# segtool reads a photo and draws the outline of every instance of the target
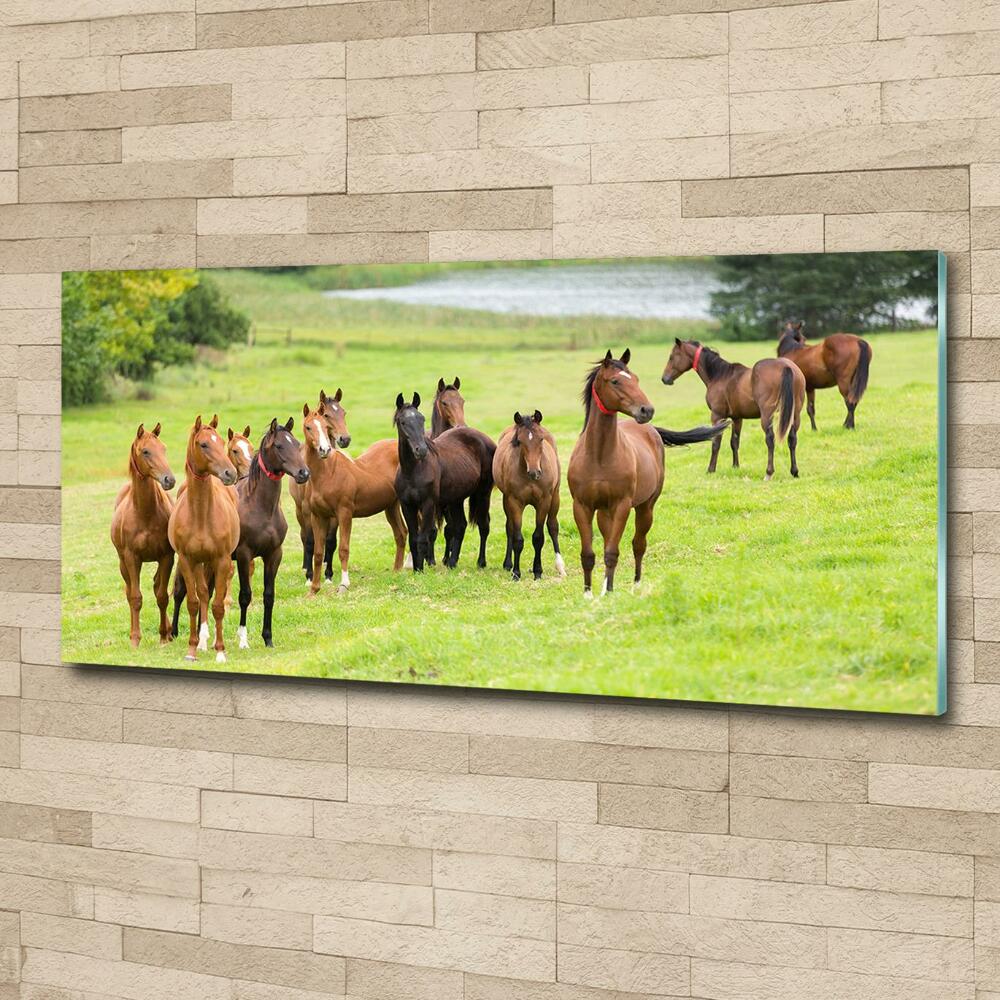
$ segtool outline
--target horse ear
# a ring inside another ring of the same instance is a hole
[[[421,398],[418,392],[414,392],[411,405],[416,408],[420,406]]]
[[[243,432],[243,436],[249,438],[251,434],[251,429],[250,425],[246,425]]]
[[[513,418],[516,425],[520,425],[522,422],[522,416],[519,411],[515,411]]]
[[[540,424],[542,422],[543,416],[541,412],[537,409],[533,413],[533,418],[536,424]]]
[[[272,419],[269,428],[269,432],[273,434],[277,429],[277,421],[276,417]]]
[[[200,414],[195,418],[194,429],[196,432],[201,430],[202,425],[202,418]]]
[[[443,377],[440,377],[438,384],[438,393],[444,392],[446,385]]]
[[[335,394],[334,398],[334,402],[340,403],[343,395],[342,390],[339,386]]]
[[[319,402],[321,407],[327,401],[327,397],[324,390],[320,389]]]
[[[404,397],[402,393],[398,393],[396,400],[396,406],[397,410],[398,410],[404,407],[405,403]]]
[[[234,432],[231,426],[228,429],[227,438],[230,442],[232,440],[234,436]]]
[[[620,359],[622,363],[627,365],[630,360],[630,349],[626,348]]]
[[[799,321],[796,325],[796,329],[800,331],[802,330],[803,326],[803,321]]]
[[[214,414],[211,423],[210,421],[210,425],[213,429],[217,429],[219,421],[218,414]]]
[[[309,412],[309,406],[306,402],[303,406],[303,416],[304,418],[308,416]]]
[[[682,343],[680,339],[681,338],[675,337],[675,345],[679,347]]]
[[[608,349],[604,358],[604,363],[607,363],[613,360],[612,351]]]
[[[294,418],[290,416],[286,422],[284,426],[286,430],[290,432],[294,426]]]
[[[456,376],[453,381],[453,385],[455,389],[459,389],[461,384],[460,381],[460,377]]]
[[[139,423],[137,430],[136,437],[138,439],[142,438],[145,432],[144,425],[143,423]]]
[[[152,432],[154,436],[159,437],[161,432],[161,423],[157,422]]]

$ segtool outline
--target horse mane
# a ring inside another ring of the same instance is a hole
[[[597,375],[604,365],[608,364],[620,371],[624,371],[628,368],[623,362],[614,359],[609,361],[603,359],[595,364],[587,373],[581,395],[581,399],[584,405],[585,415],[583,429],[586,429],[590,417],[594,386]]]
[[[781,356],[785,353],[802,348],[807,345],[803,342],[799,342],[793,332],[783,332],[779,339],[778,350],[778,355]]]
[[[251,463],[247,479],[246,491],[248,496],[252,494],[256,489],[261,479],[262,474],[258,457],[271,433],[269,429],[263,437]]]

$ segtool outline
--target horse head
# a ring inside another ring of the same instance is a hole
[[[429,445],[425,431],[425,419],[419,408],[421,400],[419,394],[414,392],[411,402],[406,404],[402,392],[397,395],[394,420],[400,439],[400,444],[405,442],[417,460],[425,458],[429,450]]]
[[[453,427],[466,426],[466,422],[464,410],[464,399],[460,393],[460,379],[457,375],[450,384],[440,377],[433,405],[434,411],[434,422],[442,431]]]
[[[603,414],[623,413],[634,418],[640,424],[649,422],[654,414],[654,408],[640,387],[636,375],[628,369],[631,352],[627,348],[619,359],[614,359],[610,350],[602,360],[596,364],[589,374],[585,389],[584,401],[589,415],[592,401]]]
[[[514,418],[514,428],[511,445],[517,449],[523,461],[528,478],[533,481],[539,480],[542,475],[541,465],[545,438],[540,428],[542,417],[541,412],[536,409],[532,415],[523,415],[515,411]]]
[[[154,478],[164,490],[170,490],[175,486],[176,480],[167,463],[165,446],[160,439],[161,425],[158,421],[152,431],[146,431],[143,424],[139,425],[131,447],[130,463],[140,476]]]
[[[666,385],[672,385],[679,376],[695,367],[696,359],[700,355],[701,343],[694,340],[683,341],[676,337],[662,375],[662,382]]]
[[[321,390],[317,410],[327,423],[328,435],[338,448],[347,448],[351,442],[351,436],[346,423],[346,413],[342,404],[342,389],[338,388],[333,397],[329,397]]]
[[[303,420],[302,429],[307,448],[315,452],[320,459],[326,459],[334,451],[329,435],[328,422],[318,407],[312,410],[306,402],[303,406]]]
[[[210,423],[203,424],[201,415],[197,415],[189,437],[186,462],[187,470],[198,479],[204,479],[211,475],[216,476],[226,487],[236,483],[238,476],[236,467],[229,459],[224,442],[217,432],[218,422],[218,415],[214,415]]]
[[[255,453],[250,441],[251,427],[247,425],[242,434],[235,432],[232,427],[228,428],[227,455],[237,470],[238,478],[243,479],[248,476]]]
[[[294,424],[294,419],[289,417],[285,424],[279,424],[277,418],[273,418],[261,442],[257,457],[258,463],[265,474],[270,478],[280,479],[286,473],[292,476],[300,486],[309,479],[309,472],[303,463],[301,452],[301,443],[291,434]]]

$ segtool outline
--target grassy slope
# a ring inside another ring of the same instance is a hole
[[[741,702],[931,712],[935,703],[935,333],[871,337],[875,352],[872,384],[859,412],[859,432],[842,431],[842,405],[835,390],[818,393],[819,433],[801,432],[799,482],[787,476],[787,450],[780,453],[776,480],[763,483],[764,449],[760,428],[747,421],[743,436],[743,469],[731,471],[725,444],[716,477],[705,476],[708,445],[667,451],[667,482],[657,509],[641,591],[631,592],[631,526],[624,537],[619,593],[587,604],[581,598],[578,540],[565,485],[561,524],[569,577],[561,582],[552,573],[552,548],[545,546],[543,581],[512,583],[501,570],[504,522],[496,494],[487,571],[475,570],[470,535],[458,571],[393,575],[391,535],[382,517],[356,523],[352,548],[352,590],[341,598],[327,584],[317,600],[306,599],[294,518],[286,495],[290,532],[278,585],[274,651],[261,649],[259,593],[250,611],[251,651],[235,650],[235,619],[226,620],[230,670]],[[66,660],[181,667],[184,648],[157,646],[150,566],[145,569],[144,643],[136,654],[127,644],[128,615],[108,531],[113,497],[123,478],[129,440],[138,422],[162,419],[175,473],[181,470],[186,430],[196,412],[220,411],[224,424],[252,424],[255,437],[272,415],[298,417],[319,388],[343,387],[356,453],[367,443],[390,434],[391,402],[397,392],[418,389],[428,398],[439,375],[461,375],[469,420],[496,436],[516,409],[540,408],[559,442],[564,468],[580,425],[579,382],[593,351],[498,349],[501,339],[520,341],[525,325],[493,326],[488,349],[473,350],[479,321],[450,312],[436,331],[427,315],[393,331],[395,311],[365,305],[358,315],[281,284],[281,277],[251,303],[261,320],[294,300],[309,334],[296,330],[291,348],[266,344],[234,351],[226,365],[169,373],[158,400],[68,411],[63,421],[63,641]],[[704,421],[703,388],[691,374],[669,389],[659,384],[669,329],[647,323],[633,346],[633,367],[658,410],[656,423],[680,429]],[[403,353],[358,346],[352,331],[364,319],[386,345],[423,329],[426,346]],[[577,324],[616,347],[626,346],[619,322]],[[725,357],[750,362],[765,353],[765,345],[722,345]],[[566,329],[549,322],[543,342],[561,343]],[[248,279],[236,273],[223,279],[235,290]],[[214,669],[213,657],[204,655],[198,667]],[[317,333],[335,311],[331,333]]]

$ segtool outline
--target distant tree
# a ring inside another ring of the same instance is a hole
[[[774,338],[779,323],[787,319],[803,320],[811,337],[838,331],[862,332],[897,328],[904,324],[899,315],[900,307],[927,299],[932,303],[928,318],[936,316],[937,276],[937,253],[921,251],[847,254],[815,254],[723,256],[716,259],[719,277],[725,288],[712,294],[710,313],[720,321],[722,338],[737,340],[762,340]]]

